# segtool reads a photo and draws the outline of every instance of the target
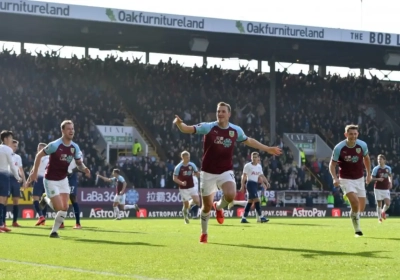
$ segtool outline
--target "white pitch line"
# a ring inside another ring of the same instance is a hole
[[[50,268],[51,269],[57,269],[76,272],[107,276],[122,277],[134,279],[145,280],[161,280],[163,279],[158,279],[137,275],[127,274],[123,274],[112,272],[102,271],[90,270],[78,268],[62,266],[45,264],[39,263],[30,262],[14,260],[0,258],[0,262],[7,263],[20,264],[38,267]]]

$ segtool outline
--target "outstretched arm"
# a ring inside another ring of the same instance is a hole
[[[258,141],[250,137],[248,137],[243,143],[248,146],[268,153],[277,156],[282,154],[282,151],[280,147],[270,147],[261,143]]]
[[[175,115],[175,118],[173,122],[178,128],[181,132],[189,134],[191,134],[195,133],[195,128],[193,126],[189,126],[184,123],[183,122],[180,118],[179,116]]]
[[[101,179],[106,182],[111,182],[111,179],[100,175],[97,173],[97,175],[96,173],[97,177]]]

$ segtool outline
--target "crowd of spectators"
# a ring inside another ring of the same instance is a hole
[[[183,135],[171,124],[175,114],[180,115],[185,122],[194,124],[215,119],[215,105],[222,100],[232,105],[232,122],[242,126],[248,135],[269,144],[269,116],[267,112],[269,97],[269,81],[268,74],[250,71],[244,67],[239,71],[223,70],[217,67],[200,67],[186,68],[170,60],[166,63],[161,62],[155,66],[139,64],[126,64],[125,78],[122,82],[120,91],[125,95],[134,95],[138,105],[135,109],[136,114],[151,130],[154,137],[167,153],[169,159],[165,165],[153,167],[151,161],[147,161],[147,166],[144,170],[150,184],[142,183],[142,186],[160,186],[159,180],[162,176],[162,186],[173,187],[171,175],[173,167],[179,160],[179,153],[183,150],[190,150],[194,163],[200,164],[202,137],[195,135]],[[397,175],[398,147],[395,136],[389,127],[376,123],[373,115],[367,115],[365,109],[361,104],[374,104],[381,105],[378,101],[388,94],[388,100],[394,100],[397,87],[383,86],[374,76],[371,80],[364,77],[329,75],[320,78],[314,71],[307,74],[290,75],[286,72],[277,72],[277,135],[292,132],[317,133],[332,147],[343,138],[344,126],[350,123],[360,124],[360,136],[369,144],[373,164],[377,165],[376,156],[380,153],[387,155],[388,161]],[[271,180],[273,190],[292,189],[309,190],[320,187],[314,176],[303,166],[293,166],[293,154],[284,146],[284,155],[277,159],[262,153],[264,172]],[[327,159],[309,158],[312,173],[318,175],[318,179],[331,186],[332,181],[329,174]],[[234,161],[235,173],[239,182],[243,164],[248,161],[251,149],[237,144]],[[394,189],[399,187],[399,178],[395,174]],[[128,161],[125,165],[134,168],[138,163]],[[280,136],[274,144],[283,146]]]
[[[76,124],[76,140],[81,146],[85,154],[85,159],[92,171],[108,175],[112,166],[104,164],[104,159],[94,148],[93,124],[120,125],[123,119],[123,99],[134,96],[137,106],[128,109],[149,129],[154,139],[161,145],[167,156],[166,161],[158,161],[145,155],[130,158],[118,163],[135,187],[150,188],[159,187],[174,188],[172,173],[175,165],[180,161],[179,154],[184,150],[189,150],[193,162],[201,166],[202,137],[197,135],[183,135],[171,124],[175,114],[179,114],[186,123],[191,124],[214,120],[216,105],[221,100],[232,105],[232,122],[242,126],[247,135],[265,143],[269,143],[269,74],[251,71],[244,66],[238,71],[224,70],[217,67],[196,66],[187,68],[171,60],[154,65],[142,64],[139,60],[129,61],[109,56],[103,61],[97,58],[61,60],[54,54],[32,56],[28,54],[17,56],[5,51],[0,56],[1,127],[6,127],[16,132],[16,138],[22,142],[20,150],[27,168],[31,165],[38,142],[50,142],[59,136],[59,123],[65,118],[73,119]],[[343,127],[349,123],[360,124],[360,137],[368,143],[374,164],[377,154],[384,153],[395,174],[394,189],[400,187],[398,164],[399,145],[390,127],[376,123],[373,115],[366,115],[362,104],[375,104],[385,106],[385,110],[395,121],[399,116],[396,108],[398,85],[383,85],[374,76],[371,80],[363,77],[328,75],[322,78],[314,72],[291,75],[285,71],[277,73],[277,138],[275,143],[283,148],[284,154],[277,159],[261,152],[262,163],[265,175],[270,178],[272,190],[309,190],[322,188],[319,181],[331,185],[327,160],[309,158],[312,173],[304,166],[294,164],[293,155],[289,149],[283,145],[282,135],[289,132],[318,133],[331,147],[343,138]],[[243,166],[250,158],[251,149],[242,144],[235,146],[234,166],[236,177],[239,183]],[[93,179],[81,182],[85,185],[93,185]]]
[[[103,83],[101,71],[93,73],[86,72],[80,67],[74,67],[73,62],[65,67],[58,62],[58,57],[54,54],[44,54],[38,53],[36,57],[29,54],[16,55],[5,49],[0,55],[0,128],[13,131],[15,139],[19,140],[19,150],[26,173],[31,170],[39,142],[49,143],[61,137],[60,125],[63,120],[70,119],[75,123],[75,134],[74,141],[78,143],[84,155],[85,164],[92,170],[92,178],[81,177],[81,186],[93,186],[95,181],[95,173],[105,171],[109,173],[110,166],[106,165],[103,157],[97,152],[95,145],[97,138],[93,125],[123,124],[124,115],[120,108],[118,99],[107,83]]]
[[[373,166],[377,165],[377,155],[382,154],[386,155],[388,165],[392,166],[395,175],[393,189],[399,190],[399,169],[398,165],[400,149],[397,137],[388,122],[378,123],[375,113],[371,114],[369,105],[378,105],[396,120],[398,113],[394,105],[398,100],[398,83],[383,84],[373,75],[370,80],[365,77],[356,77],[351,75],[344,77],[330,74],[326,77],[320,77],[314,72],[307,75],[287,75],[283,78],[284,84],[283,97],[280,111],[292,112],[286,116],[280,116],[278,120],[284,120],[287,128],[287,121],[291,115],[293,121],[298,120],[296,130],[305,133],[317,133],[332,147],[344,138],[343,134],[345,125],[351,123],[358,124],[360,128],[360,138],[368,143],[370,153]],[[312,165],[315,172],[320,174],[320,178],[330,185],[331,181],[328,169],[329,160],[320,159],[318,163]],[[285,108],[285,99],[289,100],[289,106]]]

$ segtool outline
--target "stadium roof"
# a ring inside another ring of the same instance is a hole
[[[399,70],[399,66],[389,66],[385,64],[383,57],[388,53],[399,53],[399,47],[316,40],[260,36],[248,36],[241,34],[232,34],[191,30],[114,23],[66,19],[17,14],[0,13],[0,26],[7,27],[0,29],[0,40],[46,44],[89,47],[105,50],[114,50],[119,49],[129,51],[137,51],[189,55],[196,55],[212,57],[251,59],[267,61],[274,57],[276,61],[319,65],[340,66],[354,68],[372,68],[392,70]],[[189,41],[193,38],[205,38],[210,42],[206,53],[192,52],[189,46]]]

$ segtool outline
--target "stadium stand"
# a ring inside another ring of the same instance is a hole
[[[238,71],[223,70],[215,66],[186,68],[170,60],[156,65],[145,65],[136,60],[132,62],[109,56],[103,62],[99,59],[59,59],[56,54],[16,55],[4,50],[0,56],[1,94],[1,127],[8,127],[16,132],[16,138],[21,141],[21,152],[27,171],[32,164],[38,141],[48,142],[59,136],[58,125],[65,118],[70,118],[76,122],[76,140],[81,146],[85,154],[85,159],[92,171],[107,175],[113,166],[104,164],[104,157],[94,148],[93,124],[121,125],[125,117],[124,104],[127,99],[134,100],[137,106],[127,108],[150,131],[150,135],[162,148],[167,156],[165,160],[159,160],[145,155],[136,157],[125,157],[117,163],[136,187],[145,188],[164,187],[173,189],[172,172],[182,150],[190,150],[192,161],[200,166],[202,137],[195,135],[183,135],[171,124],[175,114],[179,114],[186,123],[194,123],[215,120],[215,104],[222,100],[232,105],[232,122],[242,126],[248,135],[269,144],[269,116],[268,109],[269,79],[268,74],[250,71],[243,67]],[[371,103],[385,107],[395,121],[400,117],[393,104],[397,101],[398,85],[380,83],[375,77],[369,80],[362,77],[328,75],[322,78],[315,73],[292,75],[286,72],[277,72],[277,135],[289,132],[318,133],[331,147],[342,138],[344,125],[351,122],[359,124],[362,137],[369,145],[373,159],[379,152],[387,155],[395,173],[399,175],[397,162],[399,151],[398,141],[388,127],[376,123],[373,117],[361,112],[360,104]],[[283,144],[279,135],[275,144],[283,147],[285,153],[279,159],[262,154],[264,173],[270,178],[272,190],[296,189],[301,190],[320,189],[324,186],[331,187],[327,159],[308,158],[307,166],[293,166],[293,154]],[[251,151],[243,145],[237,145],[234,162],[236,177],[239,183],[243,165],[249,160]],[[89,180],[82,178],[83,186],[94,186],[93,178]],[[395,176],[394,189],[399,188],[399,176]],[[93,106],[93,99],[99,100],[97,106]],[[43,110],[46,105],[50,110]]]
[[[114,94],[106,84],[100,82],[100,73],[90,73],[85,71],[71,60],[68,68],[58,64],[58,57],[50,54],[44,56],[39,53],[37,57],[26,54],[19,56],[7,51],[0,54],[0,110],[1,114],[0,121],[0,127],[12,130],[15,134],[15,138],[20,141],[20,152],[25,169],[28,173],[33,163],[38,143],[43,142],[47,143],[60,137],[59,124],[65,119],[72,119],[75,124],[75,140],[80,146],[84,154],[85,162],[92,171],[93,177],[89,179],[81,176],[81,186],[94,186],[95,171],[108,171],[111,167],[104,164],[104,158],[99,154],[94,145],[97,140],[93,131],[92,124],[122,124],[124,115]],[[93,100],[99,100],[94,107]]]

